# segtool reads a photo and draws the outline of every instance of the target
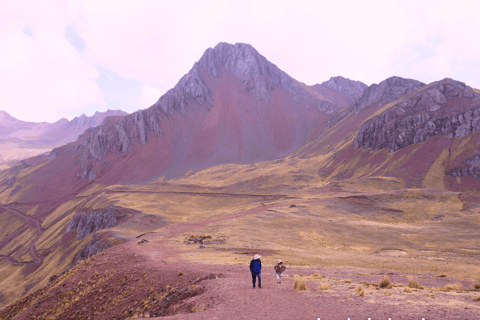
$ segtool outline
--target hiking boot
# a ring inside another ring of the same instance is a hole
[[[263,287],[260,286],[257,288],[261,289]]]
[[[255,289],[255,285],[253,285],[253,289]]]

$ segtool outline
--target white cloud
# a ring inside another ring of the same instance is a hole
[[[128,83],[133,82],[143,86],[143,90],[127,90],[124,94],[132,97],[128,99],[119,94],[119,99],[139,102],[138,108],[144,108],[156,101],[162,93],[173,87],[201,56],[204,51],[221,41],[250,43],[269,60],[298,80],[310,84],[326,81],[330,76],[341,75],[370,84],[394,75],[412,78],[427,82],[449,77],[464,81],[475,87],[480,87],[480,78],[472,76],[472,66],[480,64],[480,25],[475,15],[480,11],[480,3],[472,1],[456,1],[454,6],[450,1],[294,1],[227,1],[211,0],[159,1],[155,0],[129,1],[108,0],[62,1],[45,0],[41,1],[10,1],[3,4],[0,13],[0,92],[4,106],[0,108],[21,119],[56,120],[59,114],[79,115],[86,105],[98,108],[116,107],[108,104],[114,91],[107,94],[96,83],[98,66],[113,72]],[[78,31],[80,54],[66,38],[66,28]]]
[[[152,86],[147,85],[143,85],[142,90],[141,96],[139,96],[137,100],[139,109],[144,109],[149,107],[155,103],[156,103],[160,96],[161,96],[162,92],[160,89]]]
[[[13,2],[0,13],[1,26],[0,31],[0,95],[2,99],[2,109],[19,119],[29,121],[55,121],[67,111],[77,110],[90,103],[102,103],[102,95],[95,82],[97,75],[96,71],[73,47],[66,39],[64,35],[64,28],[68,23],[67,15],[58,7],[56,2],[49,1],[33,2]],[[27,27],[30,32],[31,36],[22,31]]]

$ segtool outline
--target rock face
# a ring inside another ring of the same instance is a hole
[[[446,173],[450,174],[451,176],[458,177],[462,177],[471,176],[476,179],[480,180],[480,153],[476,153],[473,155],[463,160],[464,166],[458,166],[453,168]]]
[[[441,134],[449,138],[460,137],[480,130],[480,95],[464,84],[450,79],[446,79],[436,82],[413,94],[407,95],[400,101],[384,112],[366,121],[360,128],[354,142],[354,148],[371,149],[375,151],[385,148],[392,152],[412,144],[425,141],[436,135]],[[358,110],[362,110],[369,98],[359,100],[356,105]]]
[[[74,257],[72,262],[72,266],[79,262],[99,253],[113,246],[112,245],[111,243],[110,243],[100,235],[95,234],[92,238],[90,242],[81,249]]]
[[[70,121],[65,125],[65,129],[73,127],[79,129],[85,126],[89,128],[94,127],[101,125],[104,119],[109,116],[124,116],[129,114],[121,110],[110,110],[110,109],[104,112],[95,112],[94,116],[89,117],[84,114],[83,113],[80,117],[76,117]]]
[[[111,228],[115,226],[129,215],[120,209],[115,207],[110,206],[108,208],[91,212],[86,211],[82,211],[75,213],[70,222],[65,232],[76,230],[78,232],[77,239],[80,240],[84,238],[98,230],[102,229]]]
[[[395,76],[387,79],[377,84],[372,85],[365,90],[353,107],[355,114],[359,114],[366,108],[375,104],[381,107],[389,103],[414,92],[425,86],[425,84],[415,80],[407,79]]]
[[[328,120],[328,127],[332,127],[343,119],[352,112],[357,115],[367,108],[374,105],[380,108],[387,104],[392,102],[404,96],[412,93],[425,86],[425,84],[415,80],[401,78],[394,76],[383,81],[378,84],[374,84],[363,90],[361,95],[351,107],[339,111],[332,115]]]
[[[334,104],[341,107],[345,107],[353,105],[356,101],[358,99],[362,96],[363,92],[368,86],[362,82],[358,81],[355,81],[339,76],[335,77],[331,77],[328,81],[312,86],[312,88]]]
[[[104,122],[101,126],[89,129],[80,139],[80,170],[76,175],[84,179],[97,180],[116,163],[103,161],[110,154],[118,152],[126,155],[140,149],[154,139],[159,146],[155,152],[169,153],[157,167],[158,174],[172,167],[168,162],[175,158],[176,174],[182,174],[189,170],[194,157],[196,169],[215,164],[228,163],[248,163],[282,157],[307,142],[307,132],[319,132],[316,127],[321,120],[313,120],[337,111],[339,106],[317,94],[309,87],[293,79],[261,55],[250,45],[220,43],[213,48],[207,49],[201,58],[179,82],[148,109],[141,110],[118,119]],[[348,100],[363,88],[362,84],[338,77],[321,84],[327,89]],[[211,140],[205,147],[194,145]],[[183,161],[190,163],[181,168]],[[212,136],[223,141],[213,141]],[[210,130],[216,134],[206,134]]]

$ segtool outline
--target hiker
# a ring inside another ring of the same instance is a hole
[[[283,264],[282,260],[278,260],[277,264],[274,266],[275,272],[275,274],[277,278],[277,284],[281,284],[282,280],[283,272],[284,272],[286,268]]]
[[[250,269],[252,276],[253,288],[255,288],[256,284],[256,277],[258,277],[258,288],[261,288],[261,271],[262,267],[260,257],[262,256],[258,254],[256,254],[250,263]]]

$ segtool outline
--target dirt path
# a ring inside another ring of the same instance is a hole
[[[268,205],[255,208],[224,217],[193,222],[176,224],[165,227],[159,240],[159,234],[151,233],[140,238],[150,239],[147,246],[139,246],[133,241],[128,246],[138,254],[158,266],[169,264],[180,270],[194,269],[206,273],[224,273],[225,278],[209,281],[207,285],[208,290],[203,294],[192,298],[187,302],[196,304],[202,312],[183,314],[159,319],[320,319],[324,320],[369,319],[450,319],[479,319],[480,303],[472,301],[473,293],[455,293],[421,290],[410,293],[404,292],[404,287],[399,287],[388,290],[377,290],[371,287],[365,287],[365,296],[357,296],[354,289],[362,283],[378,283],[385,273],[375,271],[365,274],[365,270],[325,269],[321,267],[308,269],[288,267],[282,285],[277,285],[272,266],[264,266],[262,273],[262,289],[252,289],[250,272],[247,265],[239,266],[192,264],[181,260],[178,253],[169,241],[181,234],[193,231],[215,222],[237,218],[257,213],[279,205]],[[315,273],[324,276],[324,280],[306,280],[307,291],[299,292],[293,290],[294,274],[311,275]],[[423,282],[433,287],[440,287],[457,279],[443,279],[430,276],[421,278]],[[407,275],[391,274],[390,278],[397,283],[408,284]],[[329,290],[320,290],[319,286],[320,282],[329,284]]]
[[[205,192],[181,191],[140,191],[118,190],[108,190],[104,193],[108,194],[119,193],[131,193],[154,194],[179,195],[201,196],[216,197],[242,198],[257,198],[267,200],[290,199],[295,199],[295,197],[284,195],[273,194],[273,195],[250,194],[234,193],[227,193]]]
[[[3,208],[11,212],[28,220],[30,224],[37,228],[38,234],[33,240],[30,245],[30,253],[35,261],[23,262],[19,262],[13,259],[10,255],[0,256],[2,258],[9,263],[16,266],[20,265],[36,263],[34,264],[40,264],[43,262],[43,258],[38,256],[35,247],[36,243],[44,232],[40,221],[34,218],[7,206],[3,207]],[[27,228],[20,228],[15,231],[17,232],[12,233],[12,236],[8,238],[8,242],[12,240],[21,234]],[[18,231],[21,229],[23,231]]]

